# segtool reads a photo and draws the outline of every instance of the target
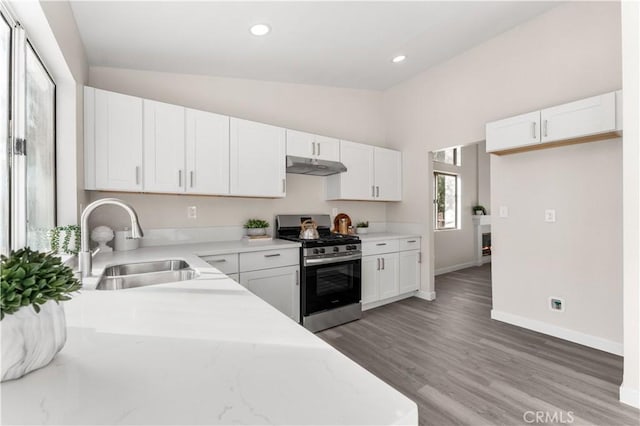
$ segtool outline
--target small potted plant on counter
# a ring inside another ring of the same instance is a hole
[[[2,329],[1,344],[2,350],[1,381],[16,379],[32,371],[47,365],[62,348],[66,340],[66,325],[63,307],[60,302],[71,299],[70,295],[81,288],[81,284],[74,276],[72,269],[61,262],[60,258],[50,253],[43,253],[26,248],[11,252],[9,257],[2,255],[0,259],[1,274],[0,287],[0,325]]]
[[[476,205],[472,207],[472,209],[475,215],[486,215],[486,210],[484,206],[480,205]]]
[[[366,234],[368,233],[369,223],[368,221],[361,221],[356,224],[356,230],[357,234]]]
[[[259,236],[266,235],[266,229],[270,226],[269,222],[259,219],[249,219],[244,226],[247,230],[247,236]]]

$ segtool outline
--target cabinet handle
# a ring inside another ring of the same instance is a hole
[[[536,133],[536,122],[533,122],[532,125],[532,138],[535,139],[537,138]]]
[[[380,264],[381,266],[380,258],[377,258],[377,270],[380,270]]]
[[[317,154],[319,157],[321,150],[321,144],[319,143],[317,143]]]
[[[376,186],[376,197],[379,197],[379,186]]]
[[[543,122],[543,136],[546,137],[548,136],[548,123],[546,119]]]
[[[382,270],[386,269],[385,268],[385,260],[384,258],[380,259],[382,260]]]
[[[286,179],[282,179],[282,192],[285,193],[286,193]]]
[[[208,260],[207,263],[221,263],[226,262],[226,259],[217,259],[213,260]]]
[[[135,169],[135,175],[136,185],[139,185],[139,171],[140,167],[138,166],[136,166]]]
[[[181,187],[182,185],[182,170],[177,171],[180,173],[178,173],[179,181],[179,185],[177,186]]]
[[[372,185],[372,197],[375,197],[375,186]]]
[[[314,155],[316,155],[316,144],[314,141],[312,144],[312,155],[316,156]]]
[[[193,188],[194,174],[194,172],[192,171],[190,171],[190,187]]]
[[[418,241],[416,240],[408,240],[407,243],[415,243]]]
[[[387,243],[377,243],[376,246],[383,246],[387,245]]]
[[[418,255],[418,263],[421,264],[422,262],[422,252],[419,252]]]
[[[264,255],[265,258],[270,258],[282,256],[281,255],[280,253],[275,253],[277,254],[272,254]]]

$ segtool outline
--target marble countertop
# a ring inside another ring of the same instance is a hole
[[[375,241],[392,239],[415,238],[420,238],[422,237],[418,234],[386,232],[373,232],[375,233],[359,234],[358,235],[362,242]]]
[[[18,380],[2,383],[2,424],[298,424],[352,425],[417,424],[418,412],[415,403],[195,255],[214,254],[224,243],[202,244],[149,248],[97,255],[94,261],[94,273],[100,274],[103,268],[115,262],[175,258],[186,259],[201,275],[195,280],[117,291],[84,290],[65,305],[68,329],[67,343],[51,364]],[[297,247],[296,243],[273,241],[267,243],[245,243],[247,250]]]

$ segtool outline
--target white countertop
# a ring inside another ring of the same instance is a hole
[[[237,243],[233,250],[221,243],[157,247],[95,256],[94,272],[99,274],[104,267],[115,263],[167,258],[184,259],[201,273],[196,280],[115,291],[84,290],[65,305],[68,329],[67,344],[50,365],[18,380],[2,383],[2,424],[323,424],[331,425],[417,424],[418,413],[416,404],[241,286],[195,256],[240,251],[264,250],[298,245],[276,240],[262,243]]]
[[[415,238],[421,238],[420,234],[411,234],[387,232],[374,232],[376,233],[358,234],[358,236],[362,242],[374,241],[394,239]]]

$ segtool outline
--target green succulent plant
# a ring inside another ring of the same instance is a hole
[[[52,252],[57,253],[62,253],[74,255],[78,254],[80,246],[80,238],[81,240],[80,227],[77,225],[68,225],[66,226],[58,226],[50,230],[49,232],[51,248]],[[62,246],[60,246],[60,232],[64,231],[66,231],[64,235],[65,237]],[[74,241],[74,249],[70,249],[71,235],[73,233]]]
[[[367,221],[361,221],[363,222],[358,222],[356,225],[357,228],[368,228],[369,226],[369,222]]]
[[[4,255],[0,256],[0,321],[7,315],[12,314],[25,306],[32,306],[37,313],[40,311],[40,306],[50,300],[58,302],[71,299],[70,295],[81,288],[81,284],[74,276],[72,269],[61,262],[60,258],[50,253],[43,253],[34,251],[27,247],[11,253],[8,257]]]
[[[244,228],[252,229],[257,228],[268,228],[269,226],[269,222],[259,219],[250,219],[245,223]]]

